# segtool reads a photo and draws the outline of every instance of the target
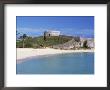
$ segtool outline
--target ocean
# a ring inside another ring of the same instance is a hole
[[[17,62],[16,65],[16,74],[94,74],[94,53],[92,52],[83,52],[79,53],[74,53],[62,54],[50,55],[35,57],[27,58],[25,59],[21,62]]]

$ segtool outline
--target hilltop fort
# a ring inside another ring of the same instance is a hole
[[[52,31],[48,30],[50,31],[44,31],[42,34],[44,35],[36,37],[32,37],[26,36],[26,37],[22,39],[22,38],[19,40],[17,40],[17,47],[20,48],[24,47],[25,48],[39,48],[48,47],[56,49],[64,49],[68,50],[72,49],[76,50],[74,49],[90,49],[94,48],[94,39],[92,38],[84,38],[77,36],[71,36],[65,35],[61,35],[61,32],[60,31],[56,31],[50,30]]]

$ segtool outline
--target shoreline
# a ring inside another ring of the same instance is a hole
[[[22,59],[31,58],[31,57],[40,56],[48,55],[61,54],[72,53],[85,52],[94,52],[94,50],[93,49],[89,49],[83,50],[85,49],[73,50],[64,50],[49,48],[38,49],[28,48],[17,48],[17,55],[16,53],[17,57],[17,61],[22,61]]]

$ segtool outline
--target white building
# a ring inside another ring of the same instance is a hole
[[[60,31],[46,31],[43,33],[47,36],[59,36],[60,35]]]

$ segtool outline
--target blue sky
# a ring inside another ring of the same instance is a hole
[[[61,31],[61,34],[66,35],[78,36],[85,37],[93,38],[94,36],[94,16],[17,16],[16,19],[16,28],[18,32],[28,34],[26,35],[33,36],[38,36],[43,35],[43,32],[49,30],[54,30]]]

